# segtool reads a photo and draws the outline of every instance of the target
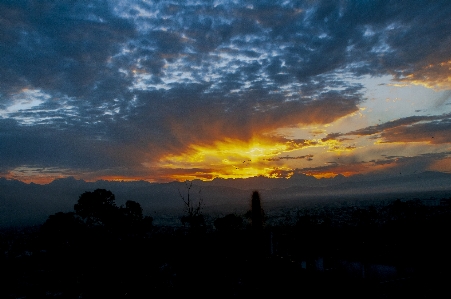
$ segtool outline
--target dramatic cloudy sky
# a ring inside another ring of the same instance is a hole
[[[300,1],[151,1],[107,0],[91,1],[1,0],[0,5],[0,176],[41,183],[68,176],[87,180],[108,179],[143,179],[151,181],[248,177],[259,175],[288,178],[296,172],[328,178],[337,174],[414,173],[428,170],[451,172],[451,1],[316,1],[312,0]]]

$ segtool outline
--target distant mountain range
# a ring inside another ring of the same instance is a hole
[[[262,177],[257,177],[245,179],[217,179],[207,182],[198,180],[192,181],[190,192],[191,199],[197,200],[202,197],[206,212],[221,214],[230,213],[240,213],[250,208],[249,203],[251,192],[256,189],[261,193],[263,207],[269,208],[286,205],[291,207],[302,206],[306,201],[325,200],[331,201],[346,198],[359,198],[380,197],[387,193],[401,198],[407,194],[412,197],[416,193],[426,196],[440,196],[451,197],[451,174],[436,172],[424,172],[416,174],[393,176],[381,176],[377,177],[361,175],[348,177],[340,175],[333,178],[319,179],[309,176],[300,174],[287,179],[273,179]],[[155,220],[175,218],[183,214],[183,203],[181,196],[187,197],[189,182],[153,183],[142,181],[125,182],[109,181],[86,182],[69,177],[62,179],[58,179],[46,185],[28,184],[15,180],[0,179],[0,227],[41,224],[46,220],[48,216],[57,212],[68,212],[73,210],[73,206],[84,191],[91,191],[100,188],[112,191],[116,197],[116,205],[123,205],[127,199],[139,202],[143,208],[145,214],[152,216]]]

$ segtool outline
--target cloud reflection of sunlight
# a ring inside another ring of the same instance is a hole
[[[166,155],[160,159],[160,167],[167,169],[201,169],[210,168],[216,171],[208,173],[212,179],[216,177],[223,178],[245,178],[257,176],[275,177],[279,177],[282,170],[288,176],[289,176],[297,160],[303,159],[311,162],[313,155],[288,156],[288,153],[298,152],[305,148],[318,147],[322,147],[328,152],[340,153],[354,150],[354,147],[342,145],[340,141],[336,140],[305,140],[301,143],[297,143],[293,141],[278,142],[267,139],[260,139],[255,137],[248,142],[237,140],[227,139],[215,142],[213,145],[191,145],[189,151],[178,155]],[[193,172],[187,176],[206,180],[205,173],[197,173]],[[182,180],[186,178],[187,174],[180,175],[175,174],[170,177],[177,180]]]

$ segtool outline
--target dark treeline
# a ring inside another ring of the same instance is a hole
[[[192,296],[205,298],[218,297],[232,298],[242,297],[275,296],[318,297],[343,295],[354,298],[392,298],[412,296],[416,298],[428,298],[451,295],[447,283],[451,276],[451,246],[448,240],[451,227],[451,198],[428,202],[417,200],[402,201],[398,200],[366,207],[348,206],[339,207],[307,208],[298,211],[293,224],[268,224],[259,193],[249,194],[249,211],[244,215],[231,214],[215,219],[211,225],[206,222],[202,213],[202,202],[187,194],[181,196],[186,209],[178,227],[160,227],[152,224],[152,218],[144,216],[140,204],[130,200],[121,206],[116,206],[114,194],[104,188],[81,194],[72,212],[51,214],[45,223],[37,227],[3,230],[0,235],[1,298],[136,298]]]

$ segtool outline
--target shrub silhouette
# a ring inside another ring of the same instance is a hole
[[[80,242],[85,231],[84,230],[85,224],[72,212],[67,213],[59,212],[48,217],[48,218],[42,226],[40,230],[40,236],[42,241],[49,247],[54,249],[61,250],[67,249],[76,244]]]
[[[220,218],[219,218],[214,221],[214,225],[218,231],[225,232],[231,232],[240,229],[242,225],[243,220],[241,217],[234,214],[229,214],[224,217]]]

